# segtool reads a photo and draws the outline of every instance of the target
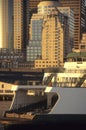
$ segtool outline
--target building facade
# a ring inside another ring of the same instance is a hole
[[[58,7],[58,10],[66,16],[68,17],[69,33],[69,48],[70,52],[71,52],[74,45],[74,11],[69,7]]]
[[[86,17],[85,10],[85,0],[60,0],[60,1],[64,8],[65,7],[71,7],[74,11],[74,47],[75,49],[79,49],[80,39],[81,41],[82,34],[85,30],[85,21]]]
[[[14,3],[14,48],[17,49],[21,49],[22,48],[23,38],[23,3],[22,5],[23,0],[15,0]]]
[[[80,53],[81,52],[86,52],[86,33],[83,33],[82,36],[81,42],[79,46]]]
[[[27,42],[28,44],[29,24],[29,0],[0,0],[0,33],[1,31],[0,38],[0,48],[18,49],[22,49],[21,50],[25,49]]]
[[[35,59],[39,59],[41,56],[41,45],[42,35],[42,31],[43,17],[42,15],[36,15],[34,13],[31,19],[30,26],[30,31],[29,29],[30,37],[29,35],[30,40],[29,41],[29,45],[27,47],[27,61],[31,61],[31,62],[35,60]]]
[[[29,7],[30,17],[30,19],[33,13],[37,13],[37,6],[39,3],[40,2],[44,0],[29,0]]]
[[[21,50],[25,49],[26,45],[28,41],[28,30],[29,22],[28,24],[29,18],[29,12],[27,11],[29,11],[27,7],[29,0],[14,0],[14,49],[21,49]]]
[[[8,4],[8,8],[9,6],[8,11],[8,28],[9,32],[8,39],[8,48],[12,48],[13,50],[13,39],[14,41],[13,32],[13,0],[7,0],[9,1]]]
[[[5,67],[10,66],[12,67],[13,65],[16,66],[15,63],[21,62],[25,62],[26,60],[26,45],[28,44],[29,34],[29,0],[0,0],[0,67]]]
[[[27,48],[27,59],[29,59],[28,56],[31,57],[28,55],[32,55],[34,54],[38,57],[35,58],[35,64],[34,62],[35,68],[47,68],[56,67],[62,65],[63,65],[64,60],[66,56],[69,51],[68,47],[69,45],[69,32],[68,17],[61,13],[60,12],[56,7],[60,6],[60,4],[58,2],[54,1],[47,1],[45,2],[40,2],[38,5],[38,13],[33,15],[31,19],[30,28],[30,37],[29,44]],[[31,53],[29,48],[33,48],[34,45],[34,48],[37,48],[35,51],[33,50],[32,54]],[[38,54],[36,54],[37,50],[37,49],[40,51]],[[40,48],[38,49],[38,47],[39,46]],[[37,42],[40,41],[39,43]],[[37,47],[37,43],[38,45]]]
[[[49,0],[29,0],[29,12],[30,12],[30,18],[31,18],[32,14],[37,13],[37,7],[39,3],[43,1],[49,1]],[[56,1],[59,2],[60,0],[52,0],[52,1]],[[51,1],[51,0],[50,0]]]
[[[0,48],[9,48],[14,46],[12,46],[13,40],[13,0],[0,0]]]
[[[11,50],[13,49],[9,49],[3,48],[4,49],[0,48],[0,68],[6,68],[4,69],[9,68],[18,68],[18,64],[21,62],[23,62],[24,64],[25,60],[24,53],[21,53],[23,52],[19,49],[20,50],[16,49]]]

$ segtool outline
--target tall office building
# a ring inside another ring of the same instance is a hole
[[[26,45],[28,44],[29,34],[29,0],[13,0],[13,19],[14,23],[13,21],[14,35],[14,39],[13,46],[14,44],[14,49],[19,49],[21,50],[26,54],[25,50],[26,52]]]
[[[8,4],[8,31],[9,29],[8,33],[9,31],[8,35],[9,33],[8,38],[8,48],[12,48],[13,50],[13,42],[14,38],[13,33],[13,0],[7,0],[9,1]]]
[[[43,0],[29,0],[29,23],[32,15],[32,14],[37,13],[37,6],[41,1],[45,1]]]
[[[2,65],[4,62],[5,67],[9,66],[9,64],[12,68],[12,65],[16,63],[17,65],[21,60],[21,62],[26,60],[26,46],[28,42],[29,36],[28,38],[29,32],[29,0],[0,0],[0,59],[3,60],[3,63],[1,62]]]
[[[30,9],[36,9],[36,13],[37,11],[37,6],[40,2],[45,1],[55,1],[59,2],[61,0],[29,0],[29,3]]]
[[[30,19],[33,13],[37,13],[37,7],[40,2],[45,1],[55,1],[59,2],[61,0],[29,0],[29,7],[30,17]]]
[[[23,3],[22,5],[23,1],[24,0],[14,0],[14,14],[13,12],[14,16],[14,49],[21,49],[23,45],[21,44],[24,42],[23,39]]]
[[[60,0],[61,4],[65,7],[71,7],[74,11],[74,48],[77,49],[79,48],[80,41],[82,36],[82,34],[85,30],[85,25],[86,27],[85,22],[85,16],[86,18],[85,9],[85,0]]]
[[[68,17],[61,13],[60,12],[57,8],[59,5],[60,7],[60,3],[59,3],[55,1],[48,1],[44,2],[45,1],[38,3],[38,13],[33,14],[31,18],[30,25],[30,36],[29,45],[27,47],[27,60],[30,61],[32,60],[33,62],[35,59],[35,68],[43,68],[56,67],[60,65],[63,65],[64,59],[69,51],[68,47],[69,45],[69,32]]]
[[[69,32],[69,41],[70,47],[69,45],[69,50],[72,51],[74,44],[74,13],[73,9],[72,9],[69,7],[58,7],[58,10],[66,16],[68,16]]]
[[[5,0],[0,0],[0,34],[1,32],[0,37],[0,48],[7,47],[8,45],[8,0],[7,1]]]
[[[8,48],[12,47],[13,39],[13,30],[12,32],[13,28],[13,3],[12,2],[14,1],[10,0],[0,0],[0,48]]]
[[[28,39],[28,31],[29,27],[28,29],[29,23],[28,24],[29,18],[29,12],[27,7],[29,0],[14,0],[14,6],[13,4],[14,8],[14,13],[13,11],[14,17],[14,49],[21,49],[22,50],[23,49],[24,50],[26,46]]]

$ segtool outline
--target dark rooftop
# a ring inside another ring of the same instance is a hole
[[[78,58],[85,57],[86,57],[86,52],[72,52],[68,54],[67,57],[68,58],[73,58],[76,57],[74,58],[80,57]]]

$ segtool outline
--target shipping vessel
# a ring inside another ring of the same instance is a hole
[[[69,120],[76,121],[82,121],[86,120],[86,75],[86,53],[77,53],[73,52],[68,55],[67,60],[64,64],[64,66],[61,70],[61,72],[56,72],[48,73],[48,72],[44,74],[43,81],[42,85],[13,85],[12,87],[12,91],[15,91],[15,94],[11,105],[9,110],[5,111],[4,117],[14,118],[13,117],[17,118],[30,119],[34,122],[34,121],[37,122],[42,121],[40,122],[46,121],[50,122],[59,121],[71,121]]]

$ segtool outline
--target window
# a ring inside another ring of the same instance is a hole
[[[85,45],[81,45],[81,49],[85,49]]]

